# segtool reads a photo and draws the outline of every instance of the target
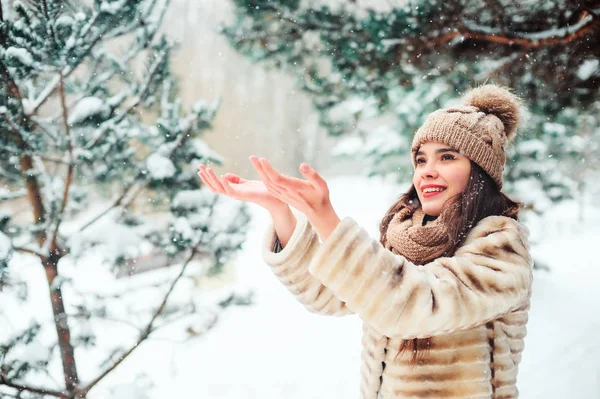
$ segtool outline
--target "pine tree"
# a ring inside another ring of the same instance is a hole
[[[68,1],[44,0],[37,2],[14,2],[9,10],[0,2],[0,180],[4,188],[0,193],[0,202],[20,201],[33,216],[26,222],[5,211],[0,212],[0,294],[4,305],[9,298],[27,302],[28,285],[20,279],[24,256],[39,259],[39,275],[46,277],[53,313],[51,325],[32,316],[29,327],[0,333],[0,394],[23,398],[45,397],[82,398],[159,328],[172,320],[196,312],[194,302],[173,299],[174,285],[190,278],[189,267],[193,258],[210,265],[202,270],[209,275],[219,273],[241,247],[250,218],[246,207],[200,188],[195,166],[199,163],[223,163],[223,158],[209,148],[200,135],[210,127],[219,104],[196,103],[189,111],[184,111],[177,97],[177,83],[169,68],[173,44],[157,33],[168,2],[125,0],[95,0],[90,6]],[[141,305],[129,288],[117,295],[105,289],[106,297],[84,294],[74,286],[70,274],[79,267],[91,267],[85,255],[96,252],[114,278],[135,266],[136,259],[146,253],[166,255],[170,263],[180,263],[181,270],[169,281],[155,281],[151,289],[161,295],[157,301]],[[93,380],[81,381],[74,352],[81,351],[76,359],[85,361],[86,348],[94,347],[99,331],[87,327],[96,318],[121,318],[140,330],[129,348],[116,341]],[[48,375],[49,364],[62,363],[64,388],[56,390],[42,383],[59,379],[57,375]],[[226,300],[216,304],[216,309],[249,303],[250,298],[231,293]],[[40,349],[40,335],[50,328],[55,329],[57,342]],[[106,204],[105,209],[89,215],[95,204]],[[126,312],[128,301],[138,305]],[[153,214],[162,215],[161,224]],[[22,356],[25,351],[36,356]]]
[[[558,151],[542,157],[530,152],[527,145],[511,148],[513,170],[507,173],[507,187],[517,190],[517,180],[533,177],[542,194],[549,202],[571,197],[574,172],[566,159],[580,157],[576,152],[562,153],[577,133],[570,124],[562,136],[548,136],[545,127],[559,114],[575,113],[573,121],[580,117],[588,121],[588,141],[600,135],[600,126],[593,117],[600,101],[600,8],[597,1],[588,0],[578,1],[556,0],[540,2],[516,2],[505,0],[413,0],[387,10],[361,9],[353,2],[335,8],[306,6],[298,1],[236,0],[237,21],[222,31],[242,54],[271,66],[284,68],[297,76],[303,88],[311,94],[323,124],[332,135],[350,135],[350,141],[342,141],[336,153],[367,161],[370,174],[393,173],[402,181],[410,172],[410,161],[405,152],[415,130],[431,110],[444,106],[470,87],[487,82],[493,82],[509,86],[523,99],[531,114],[525,121],[520,140],[541,140],[548,145],[547,151]],[[378,129],[364,128],[366,119],[375,119],[387,115],[394,117],[378,124]],[[598,158],[600,154],[596,149],[586,159]],[[536,171],[527,170],[526,166],[536,161]],[[552,175],[542,172],[553,169]]]

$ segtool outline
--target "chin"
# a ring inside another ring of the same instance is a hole
[[[442,206],[438,206],[433,204],[423,204],[422,202],[422,209],[424,213],[430,216],[439,216],[441,212],[442,208]]]
[[[439,216],[441,212],[441,210],[439,209],[433,209],[425,207],[423,207],[423,211],[426,215],[433,216]]]

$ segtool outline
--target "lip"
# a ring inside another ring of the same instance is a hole
[[[447,187],[440,185],[431,184],[427,184],[422,186],[421,187],[422,196],[425,198],[433,197],[434,196],[440,194],[445,191],[446,188],[447,190]],[[432,192],[426,193],[422,191],[427,188],[443,188],[444,190],[439,192],[435,191],[436,192]]]

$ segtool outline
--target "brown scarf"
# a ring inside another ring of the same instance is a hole
[[[445,223],[445,217],[446,212],[442,212],[438,218],[430,222],[424,226],[422,225],[425,214],[420,206],[415,210],[406,207],[399,210],[391,220],[386,233],[384,246],[396,254],[403,256],[413,263],[418,265],[422,265],[438,257],[443,256],[450,238]]]

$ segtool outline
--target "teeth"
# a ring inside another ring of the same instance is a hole
[[[445,188],[427,188],[423,190],[424,193],[433,192],[440,192],[445,190]]]

